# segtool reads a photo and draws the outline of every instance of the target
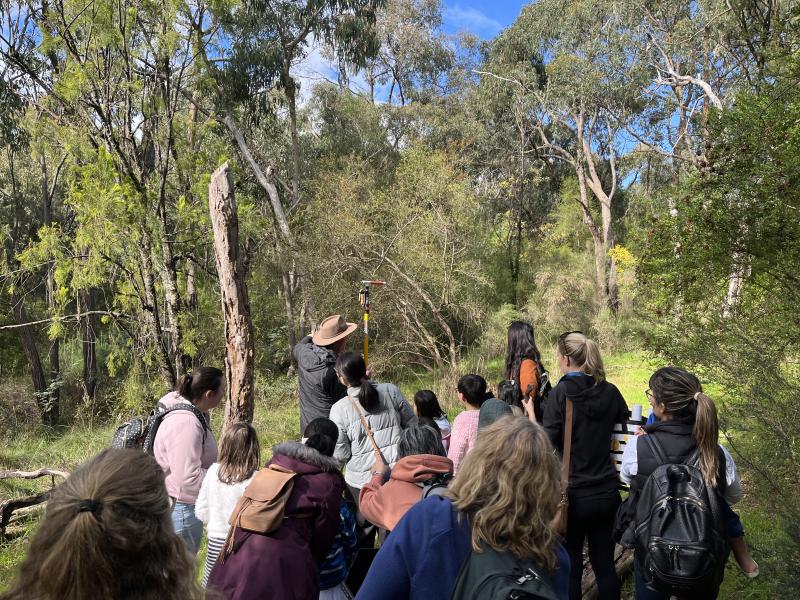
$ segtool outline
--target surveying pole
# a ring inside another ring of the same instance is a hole
[[[359,293],[359,302],[364,309],[363,324],[363,355],[365,364],[368,364],[369,342],[369,324],[370,302],[370,291],[372,286],[383,286],[387,282],[378,280],[362,280],[362,287]]]

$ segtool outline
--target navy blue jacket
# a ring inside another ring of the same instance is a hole
[[[471,541],[471,531],[466,519],[457,520],[457,512],[449,499],[439,496],[434,496],[414,505],[401,520],[388,537],[378,553],[355,600],[425,600],[450,598],[457,577],[463,562],[469,556]],[[569,558],[564,548],[558,545],[558,566],[551,579],[556,593],[563,600],[568,600]]]

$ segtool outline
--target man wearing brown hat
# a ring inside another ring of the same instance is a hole
[[[339,382],[335,369],[338,354],[344,349],[347,339],[359,326],[354,323],[348,323],[341,315],[332,315],[321,322],[313,335],[307,336],[297,343],[292,352],[298,365],[299,377],[300,412],[300,428],[301,434],[313,419],[323,417],[328,419],[331,407],[334,403],[347,395],[346,387]]]

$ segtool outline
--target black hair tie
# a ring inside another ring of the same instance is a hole
[[[96,516],[100,509],[102,505],[100,501],[92,499],[83,499],[79,504],[78,512],[90,512]]]

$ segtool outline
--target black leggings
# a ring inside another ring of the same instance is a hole
[[[580,600],[582,596],[581,586],[583,571],[583,552],[584,542],[588,537],[589,558],[596,577],[599,593],[599,600],[620,600],[620,585],[614,565],[614,544],[612,533],[617,509],[622,500],[617,489],[586,496],[575,496],[570,492],[566,543],[571,565],[570,569],[569,596],[570,600]]]

